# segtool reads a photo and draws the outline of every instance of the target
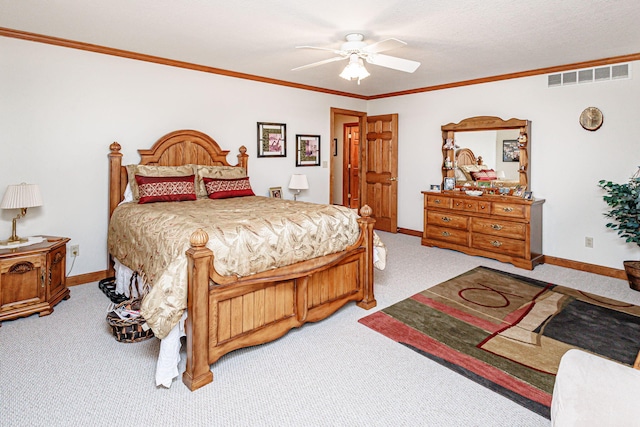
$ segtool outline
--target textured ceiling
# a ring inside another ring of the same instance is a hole
[[[121,0],[99,1],[75,0],[0,0],[0,27],[18,30],[125,50],[237,72],[366,96],[370,96],[499,75],[636,53],[640,52],[640,5],[637,0],[430,0],[350,0],[233,0]],[[290,71],[295,67],[330,58],[331,52],[295,49],[299,45],[339,48],[347,33],[359,32],[365,35],[365,41],[373,42],[392,37],[405,41],[409,45],[384,53],[421,62],[421,66],[412,74],[366,64],[371,76],[358,84],[337,77],[347,62],[335,62],[306,70]]]

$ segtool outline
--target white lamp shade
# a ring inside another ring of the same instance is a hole
[[[302,174],[293,174],[290,181],[289,185],[289,189],[298,190],[304,190],[309,188],[308,181],[306,175]]]
[[[505,179],[506,176],[504,171],[498,171],[497,174],[497,178],[500,179]]]
[[[43,204],[39,186],[36,184],[30,184],[22,183],[15,185],[9,185],[6,190],[3,198],[0,204],[0,208],[5,209],[19,209],[40,206]]]

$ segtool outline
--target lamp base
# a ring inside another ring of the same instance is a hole
[[[21,238],[17,237],[14,239],[15,238],[10,238],[6,240],[0,241],[0,246],[9,246],[26,242],[30,239],[26,238]]]

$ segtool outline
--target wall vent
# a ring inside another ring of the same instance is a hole
[[[548,87],[554,87],[606,81],[630,78],[630,71],[631,65],[628,63],[608,66],[597,67],[552,74],[548,74]]]

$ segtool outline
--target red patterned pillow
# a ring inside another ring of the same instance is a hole
[[[202,177],[209,198],[214,199],[230,198],[234,197],[253,196],[255,195],[250,186],[249,178],[247,177],[231,179],[212,178]]]
[[[484,170],[476,172],[470,172],[471,175],[475,181],[489,181],[496,180],[497,176],[495,171],[491,169],[487,169],[489,170]]]
[[[195,175],[185,176],[176,176],[158,177],[134,175],[139,188],[140,199],[138,203],[142,204],[146,203],[159,202],[177,201],[196,200],[195,186],[194,183]]]

